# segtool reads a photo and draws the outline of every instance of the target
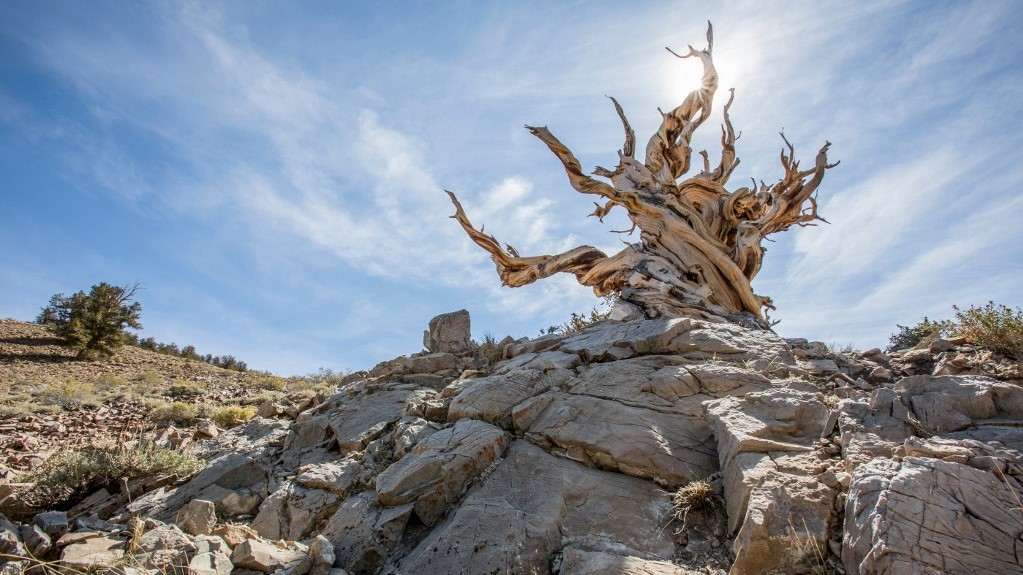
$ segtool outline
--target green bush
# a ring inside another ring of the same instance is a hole
[[[152,409],[149,413],[149,419],[155,423],[160,424],[170,424],[187,425],[192,423],[196,420],[198,411],[195,405],[182,402],[173,402],[168,404],[160,405]]]
[[[29,474],[25,479],[36,484],[29,494],[33,506],[46,509],[62,508],[100,488],[111,487],[122,478],[131,479],[161,475],[187,476],[203,467],[203,462],[191,455],[180,451],[157,447],[153,442],[129,442],[109,449],[91,448],[78,451],[62,452],[50,458],[36,471]]]
[[[989,301],[985,307],[971,307],[965,310],[954,306],[957,323],[955,330],[958,335],[965,337],[967,341],[990,349],[998,353],[1018,359],[1023,359],[1023,312],[1020,308],[1012,309],[1004,305],[997,305]]]
[[[161,386],[165,384],[165,378],[153,370],[145,370],[135,375],[132,379],[144,388],[152,388]]]
[[[45,405],[55,405],[67,410],[98,403],[95,389],[91,384],[79,382],[72,377],[59,383],[49,383],[42,391],[40,395],[41,403]]]
[[[170,397],[188,397],[201,395],[205,394],[207,389],[205,385],[201,383],[182,379],[175,379],[172,383],[162,394]]]
[[[252,407],[232,406],[226,406],[219,409],[213,414],[211,418],[216,425],[225,429],[247,422],[254,417],[256,413],[256,409]]]
[[[911,327],[897,325],[898,331],[889,337],[889,344],[886,349],[887,353],[911,348],[930,336],[936,334],[940,337],[948,335],[954,331],[956,327],[955,323],[949,320],[931,321],[926,316],[922,321]]]
[[[52,326],[54,330],[77,354],[79,358],[93,358],[97,356],[110,356],[119,347],[131,339],[124,329],[129,328],[140,329],[141,304],[131,301],[139,286],[114,286],[104,282],[93,286],[88,294],[81,290],[69,297],[59,293],[52,296],[48,305],[42,309],[37,319],[38,323]]]
[[[260,374],[253,378],[249,379],[246,383],[251,387],[258,389],[279,391],[285,389],[287,385],[285,379],[269,374]]]

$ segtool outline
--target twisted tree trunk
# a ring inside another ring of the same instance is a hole
[[[698,175],[679,181],[690,170],[692,133],[708,118],[719,80],[712,59],[712,29],[708,27],[706,50],[698,51],[691,47],[684,57],[667,50],[679,58],[699,57],[704,70],[701,86],[689,94],[678,108],[664,114],[659,130],[649,140],[643,162],[635,158],[635,135],[619,103],[611,98],[625,131],[625,142],[614,171],[598,167],[592,173],[602,180],[584,174],[575,155],[544,127],[526,127],[530,132],[546,144],[561,161],[574,190],[604,198],[593,214],[601,219],[616,206],[624,208],[635,227],[641,231],[640,240],[612,257],[591,246],[581,246],[557,255],[522,257],[509,245],[503,249],[496,239],[473,227],[455,195],[447,191],[457,211],[454,216],[472,240],[490,253],[504,284],[515,288],[562,271],[574,274],[581,284],[592,287],[598,296],[620,293],[619,304],[652,318],[662,316],[692,316],[767,328],[763,307],[774,309],[770,298],[753,293],[750,283],[760,269],[765,250],[760,243],[766,235],[821,220],[814,195],[827,169],[835,166],[827,161],[828,142],[819,150],[813,167],[802,171],[794,158],[794,149],[782,133],[785,146],[780,155],[785,175],[775,184],[740,188],[730,193],[724,187],[739,161],[735,153],[736,136],[728,115],[734,90],[724,108],[721,163],[711,171],[707,153],[702,151],[703,169]]]

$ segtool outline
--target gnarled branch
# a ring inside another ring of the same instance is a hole
[[[680,177],[689,171],[692,153],[690,142],[694,132],[709,116],[719,80],[712,60],[713,28],[708,24],[707,48],[680,55],[668,48],[670,53],[680,58],[699,57],[704,71],[700,86],[670,113],[662,113],[661,125],[649,141],[644,162],[635,159],[635,134],[618,100],[611,98],[626,135],[615,170],[597,167],[593,175],[610,180],[610,184],[585,175],[576,156],[545,127],[526,127],[560,159],[572,188],[579,192],[603,197],[592,214],[602,220],[614,206],[624,207],[641,239],[612,257],[591,246],[582,246],[557,255],[523,257],[472,225],[454,194],[448,193],[457,210],[454,216],[472,240],[490,253],[504,284],[517,287],[560,272],[573,273],[581,284],[592,287],[598,296],[620,291],[622,300],[635,305],[651,317],[662,315],[694,315],[768,327],[761,308],[774,309],[770,299],[753,293],[750,283],[760,269],[765,251],[761,243],[767,235],[820,220],[815,195],[826,171],[838,164],[827,163],[828,142],[819,150],[812,168],[800,171],[793,146],[782,133],[784,147],[780,156],[784,173],[780,180],[771,186],[753,184],[728,193],[724,186],[739,163],[735,149],[736,136],[729,113],[734,96],[732,89],[723,111],[720,163],[711,171],[707,152],[700,152],[705,164],[700,174],[680,182]]]

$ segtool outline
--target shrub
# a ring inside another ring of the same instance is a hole
[[[153,370],[145,370],[135,375],[132,379],[143,387],[158,387],[164,385],[165,381],[164,377],[155,371]]]
[[[45,405],[55,405],[67,410],[76,408],[86,405],[91,405],[96,403],[95,389],[91,384],[79,382],[72,377],[59,383],[50,383],[41,391],[40,400]]]
[[[889,337],[889,344],[885,351],[890,352],[911,348],[932,335],[945,336],[952,332],[956,327],[954,323],[948,320],[936,321],[930,321],[926,316],[922,321],[911,327],[897,325],[898,331]]]
[[[182,379],[175,379],[169,387],[164,391],[163,395],[174,397],[186,397],[202,395],[206,392],[206,386],[200,383]]]
[[[48,305],[42,309],[37,319],[38,323],[51,325],[57,335],[64,339],[67,344],[76,351],[79,358],[88,358],[112,355],[115,349],[130,340],[125,328],[140,329],[141,304],[131,301],[139,286],[114,286],[104,282],[93,286],[88,294],[81,290],[69,297],[59,293],[52,296]]]
[[[100,488],[109,487],[122,478],[131,479],[160,475],[173,475],[184,477],[200,469],[204,465],[202,461],[187,453],[158,447],[153,442],[127,442],[114,448],[90,448],[83,450],[59,453],[48,460],[36,471],[31,473],[27,479],[36,483],[30,494],[34,506],[47,509],[61,508]]]
[[[247,382],[249,386],[259,389],[280,391],[286,388],[286,382],[283,378],[269,374],[261,374],[248,380]]]
[[[118,390],[130,387],[131,383],[122,377],[111,373],[105,373],[96,378],[93,382],[94,387],[100,390]]]
[[[229,428],[246,422],[253,418],[256,413],[256,409],[252,407],[232,406],[226,406],[219,409],[213,414],[211,418],[215,424],[222,428]]]
[[[197,417],[197,409],[194,405],[182,402],[172,402],[172,403],[160,405],[152,409],[149,414],[149,419],[155,423],[160,424],[170,424],[187,425],[193,423]]]
[[[1023,312],[1018,307],[1014,311],[1006,305],[997,305],[989,301],[985,307],[971,307],[965,310],[953,306],[958,324],[955,329],[956,333],[966,338],[969,342],[986,347],[998,353],[1018,359],[1023,359]]]

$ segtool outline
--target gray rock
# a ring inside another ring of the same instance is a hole
[[[415,447],[410,453],[378,475],[376,481],[378,501],[385,506],[395,506],[414,503],[415,513],[424,524],[433,525],[446,511],[449,504],[462,495],[471,483],[497,458],[503,454],[507,445],[506,434],[500,429],[485,422],[473,420],[461,420],[452,427],[436,432]]]
[[[188,571],[190,575],[231,575],[234,566],[228,555],[222,552],[204,552],[199,553],[192,557],[188,564]]]
[[[401,571],[409,573],[458,574],[467,572],[468,565],[474,573],[548,573],[551,554],[560,549],[569,541],[581,548],[660,560],[670,560],[675,548],[670,531],[663,526],[670,512],[669,495],[651,482],[593,469],[548,454],[527,442],[515,441],[507,456],[479,489],[473,490],[448,520],[432,532],[400,562]]]
[[[179,511],[175,523],[186,533],[192,535],[208,535],[216,523],[215,507],[213,502],[200,499],[194,499]]]
[[[319,533],[313,540],[309,548],[309,557],[313,560],[313,564],[310,575],[329,575],[335,561],[336,557],[333,544],[325,537]]]
[[[575,374],[569,370],[560,370],[551,372],[523,369],[511,373],[463,381],[460,385],[461,390],[452,400],[448,409],[448,421],[456,421],[462,419],[479,419],[509,430],[513,427],[511,413],[513,408],[529,398],[569,381]]]
[[[438,352],[410,358],[407,364],[407,370],[414,374],[431,374],[446,370],[454,370],[458,368],[458,359],[454,354],[443,352]]]
[[[264,573],[272,573],[282,568],[287,569],[293,569],[307,561],[311,562],[306,554],[295,550],[278,547],[270,543],[253,539],[248,539],[235,547],[230,559],[235,567],[252,570]]]
[[[444,352],[457,353],[470,349],[471,343],[471,334],[470,317],[468,311],[463,309],[457,311],[439,315],[431,319],[429,323],[429,328],[424,334],[423,346],[431,352]]]
[[[367,444],[382,435],[389,425],[404,416],[408,400],[415,392],[411,389],[397,389],[388,391],[382,391],[359,396],[347,396],[343,393],[334,395],[329,401],[329,424],[342,454],[364,450]]]
[[[137,543],[135,558],[139,564],[149,569],[156,569],[166,574],[173,573],[183,575],[191,557],[195,554],[196,548],[192,540],[175,525],[171,524],[159,525],[145,533]]]
[[[43,531],[43,529],[36,524],[23,525],[19,528],[21,538],[29,552],[35,557],[41,557],[48,553],[53,547],[53,543],[49,535]]]
[[[336,461],[304,466],[296,470],[295,483],[303,487],[326,490],[342,494],[347,492],[365,471],[362,465],[356,460],[347,458]]]
[[[663,485],[677,485],[705,477],[718,470],[717,456],[710,427],[700,416],[684,416],[625,405],[619,402],[581,395],[552,392],[545,408],[537,413],[524,431],[527,438],[552,452],[594,467],[616,471],[633,476],[652,479]]]
[[[655,561],[633,556],[625,556],[604,552],[582,550],[572,546],[564,548],[560,575],[687,575],[691,573],[668,561]]]
[[[67,513],[62,511],[47,511],[49,512],[40,513],[34,516],[31,523],[38,526],[52,539],[58,539],[69,530],[69,522]]]
[[[413,510],[414,504],[407,504],[399,507],[383,508],[378,504],[376,492],[366,491],[348,498],[328,521],[320,533],[333,544],[335,556],[335,564],[355,573],[373,573],[378,571],[394,548],[404,530]]]
[[[1023,490],[1018,478],[974,468],[966,464],[921,457],[906,457],[902,461],[877,459],[856,469],[845,508],[845,535],[842,557],[847,573],[906,575],[916,573],[962,575],[977,573],[1004,574],[1019,574],[1023,543],[1018,537],[1023,530],[1023,518],[1019,511],[1019,495]]]
[[[96,567],[111,566],[122,560],[127,546],[125,536],[112,536],[95,537],[65,546],[62,551],[59,562],[61,566],[77,572],[85,572]]]
[[[273,540],[281,539],[292,540],[304,539],[319,522],[334,513],[342,501],[342,497],[339,493],[322,489],[307,488],[288,481],[279,489],[264,500],[250,526],[258,532],[262,537]]]

